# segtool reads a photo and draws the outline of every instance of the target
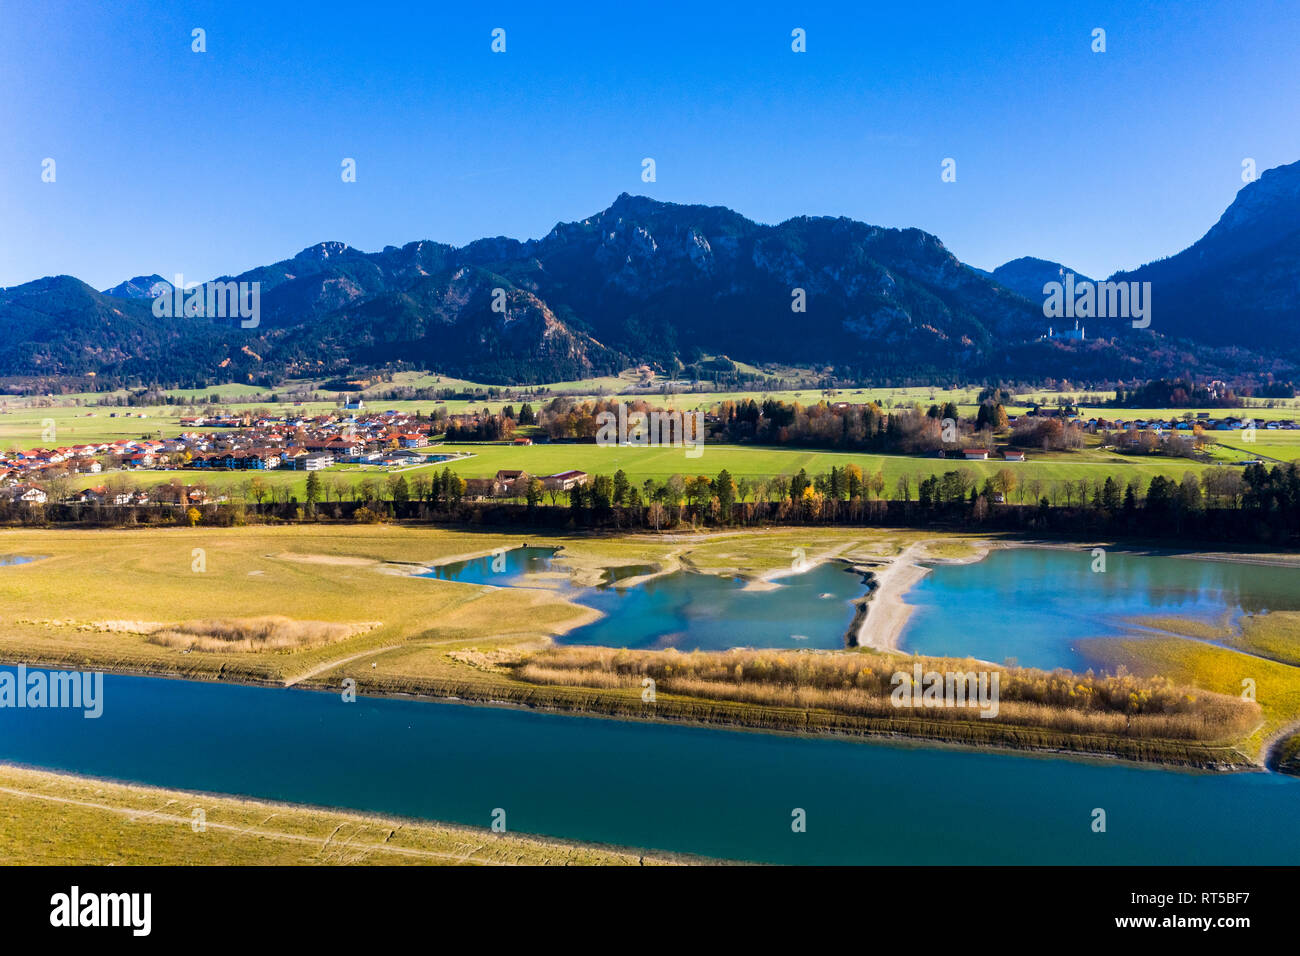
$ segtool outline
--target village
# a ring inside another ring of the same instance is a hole
[[[173,438],[123,439],[0,453],[0,499],[41,506],[54,500],[100,505],[203,504],[225,501],[227,495],[211,493],[201,484],[202,473],[216,471],[266,472],[280,470],[312,472],[339,466],[354,466],[393,471],[466,458],[465,454],[443,454],[433,450],[447,418],[436,425],[410,413],[391,411],[372,414],[300,416],[232,415],[180,417],[182,432]],[[102,485],[61,493],[61,481],[79,475],[98,475],[112,472],[192,472],[200,487],[188,487],[179,475],[150,491]],[[500,471],[494,478],[468,479],[466,498],[523,497],[533,476],[521,471]],[[572,470],[539,477],[546,491],[565,492],[589,479],[586,473]],[[511,444],[523,446],[532,444],[532,438],[518,437]],[[472,415],[455,417],[475,421]]]

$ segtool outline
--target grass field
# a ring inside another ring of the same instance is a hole
[[[1300,733],[1300,666],[1257,655],[1262,651],[1283,648],[1293,656],[1300,647],[1294,617],[1269,623],[1267,614],[1246,630],[1247,637],[1233,642],[1240,650],[1206,642],[1221,635],[1207,634],[1193,624],[1187,636],[1149,637],[1129,639],[1098,639],[1082,642],[1085,654],[1109,667],[1123,666],[1133,673],[1144,676],[1165,676],[1178,683],[1231,695],[1241,695],[1251,683],[1265,720],[1241,747],[1256,756],[1270,739],[1289,730]],[[1165,622],[1165,627],[1178,627],[1177,622]]]
[[[449,464],[461,478],[492,477],[500,469],[521,469],[539,477],[572,469],[609,476],[621,468],[636,486],[651,478],[660,482],[674,474],[715,476],[725,468],[736,479],[760,480],[805,470],[810,476],[855,463],[866,473],[884,472],[886,497],[895,497],[898,479],[909,477],[914,498],[919,479],[951,470],[967,469],[980,481],[1010,467],[1019,478],[1020,490],[1012,492],[1010,502],[1029,501],[1027,483],[1036,479],[1042,483],[1041,493],[1049,495],[1052,482],[1102,479],[1112,475],[1125,483],[1136,477],[1144,487],[1156,474],[1179,480],[1188,472],[1198,475],[1208,465],[1184,459],[1121,456],[1091,448],[1071,453],[1031,454],[1028,462],[1012,464],[996,459],[976,461],[705,443],[699,457],[687,457],[684,448],[599,446],[594,444],[537,444],[530,446],[482,443],[440,444],[432,451],[471,456]],[[131,480],[145,487],[175,479],[233,493],[244,487],[254,473],[239,471],[138,471],[126,473]],[[319,472],[328,486],[338,479],[351,483],[367,479],[382,481],[390,471],[376,466],[342,465]],[[306,473],[291,471],[255,472],[267,486],[284,487],[301,501],[305,495]],[[445,463],[395,469],[408,477],[444,470]],[[104,484],[107,474],[77,476],[72,485],[78,488]]]
[[[476,457],[457,464],[454,470],[468,477],[493,475],[500,468],[523,468],[534,474],[548,474],[570,468],[608,475],[622,468],[635,483],[650,478],[661,480],[673,474],[716,474],[724,468],[735,478],[755,479],[794,474],[804,468],[810,475],[857,463],[867,474],[883,469],[887,493],[891,498],[898,478],[940,474],[948,470],[967,468],[981,479],[1008,467],[1026,479],[1037,478],[1046,482],[1104,477],[1112,473],[1140,477],[1144,482],[1158,474],[1174,477],[1205,467],[1194,462],[1161,458],[1129,458],[1098,451],[1037,455],[1030,453],[1028,462],[1012,465],[994,458],[987,461],[946,460],[900,455],[888,455],[705,443],[699,457],[688,458],[682,448],[642,448],[587,445],[537,445],[522,447],[499,445],[443,445],[438,451],[472,452]]]
[[[41,407],[0,405],[0,451],[27,450],[34,448],[113,441],[121,439],[157,438],[161,428],[165,437],[175,437],[181,430],[179,423],[180,409],[167,407],[134,409],[91,408],[66,406]],[[117,412],[119,417],[109,418],[110,412]],[[141,412],[148,417],[139,418]]]
[[[565,842],[455,826],[118,783],[0,764],[0,812],[7,824],[0,828],[0,863],[8,865],[576,865],[652,865],[696,861],[692,858]]]
[[[77,664],[94,663],[111,668],[199,676],[224,667],[245,678],[281,682],[340,655],[420,641],[448,641],[485,635],[538,636],[581,619],[586,611],[543,591],[515,593],[410,577],[389,562],[422,562],[520,544],[520,537],[392,528],[333,528],[243,528],[212,535],[188,529],[100,534],[92,532],[0,533],[0,553],[46,556],[41,561],[0,569],[20,573],[0,575],[0,658],[16,661],[40,658]],[[158,645],[109,622],[175,623],[212,618],[241,618],[280,614],[298,620],[353,624],[379,622],[378,626],[345,642],[291,654],[191,654]]]
[[[1300,612],[1272,612],[1267,614],[1249,616],[1242,622],[1242,634],[1233,641],[1234,645],[1250,653],[1269,658],[1282,663],[1300,667]]]
[[[1256,437],[1253,442],[1245,441],[1241,432],[1229,433],[1217,438],[1219,448],[1226,453],[1222,456],[1233,460],[1245,460],[1257,458],[1287,463],[1300,459],[1300,431],[1270,431],[1256,428]]]

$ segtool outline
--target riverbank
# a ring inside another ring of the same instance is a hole
[[[7,823],[0,831],[0,863],[11,865],[673,865],[719,862],[681,854],[641,851],[416,820],[132,784],[0,763],[0,811]]]

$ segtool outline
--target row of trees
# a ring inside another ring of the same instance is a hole
[[[638,490],[621,471],[612,476],[597,476],[587,485],[570,492],[569,512],[576,522],[663,529],[684,522],[695,524],[750,524],[758,522],[895,523],[906,524],[959,523],[983,526],[1163,535],[1193,532],[1237,538],[1285,541],[1300,533],[1300,466],[1208,468],[1199,475],[1187,471],[1180,480],[1157,475],[1148,483],[1135,476],[1126,483],[1115,477],[1048,481],[1034,477],[1024,482],[1016,471],[1005,468],[981,481],[970,469],[954,469],[939,475],[899,477],[889,498],[883,473],[865,474],[854,466],[809,476],[806,472],[757,481],[734,479],[725,469],[716,476],[672,477],[663,482],[647,481]]]
[[[1072,479],[1025,478],[1020,470],[1006,466],[982,481],[971,468],[958,468],[939,474],[903,474],[889,485],[882,470],[867,472],[855,463],[810,475],[803,468],[795,475],[735,478],[725,469],[716,476],[675,474],[663,480],[647,479],[636,485],[621,468],[611,476],[599,475],[566,493],[548,489],[535,477],[506,498],[536,507],[548,500],[555,505],[564,497],[571,508],[638,508],[652,504],[696,509],[716,498],[724,511],[732,504],[794,502],[820,498],[833,501],[876,500],[916,501],[926,508],[986,497],[993,503],[1042,504],[1051,507],[1089,507],[1112,511],[1154,501],[1162,508],[1167,501],[1182,509],[1223,508],[1291,514],[1300,511],[1300,471],[1296,466],[1211,467],[1197,475],[1188,471],[1178,481],[1158,475],[1146,485],[1136,476],[1125,483],[1113,476]],[[363,477],[358,481],[341,474],[308,472],[303,502],[309,506],[347,502],[369,504],[417,502],[438,505],[459,504],[465,497],[468,483],[447,466],[441,472]],[[220,494],[202,481],[188,484],[177,479],[145,486],[124,473],[106,479],[107,497],[141,497],[160,504],[185,502],[187,490],[202,490],[204,498]],[[301,503],[288,486],[254,475],[220,495],[241,504],[276,505]],[[53,479],[43,485],[53,503],[73,496],[66,479]]]
[[[1127,389],[1122,385],[1117,388],[1115,398],[1107,401],[1108,406],[1122,408],[1230,408],[1243,406],[1243,400],[1229,387],[1220,383],[1213,388],[1186,380],[1171,380],[1158,379]]]
[[[439,472],[354,482],[308,473],[304,501],[256,476],[232,491],[227,502],[196,509],[205,520],[230,524],[233,515],[306,519],[325,517],[377,520],[386,516],[447,521],[477,521],[482,513],[517,516],[513,520],[662,530],[683,524],[826,523],[968,524],[974,526],[1140,532],[1157,535],[1199,529],[1238,538],[1286,540],[1300,532],[1300,466],[1250,466],[1245,469],[1218,467],[1175,479],[1159,475],[1146,482],[1135,476],[1126,483],[1114,476],[1066,480],[1026,479],[1016,469],[1004,468],[982,479],[970,468],[955,468],[939,474],[900,475],[890,486],[881,471],[870,473],[853,464],[825,472],[737,479],[725,469],[716,475],[678,475],[636,483],[622,470],[595,477],[565,493],[546,489],[536,477],[515,488],[514,504],[472,502],[466,499],[467,482],[448,467]],[[48,520],[116,524],[180,514],[192,524],[196,519],[184,505],[183,487],[170,482],[152,490],[150,507],[32,506],[0,501],[0,520],[40,524]]]
[[[1187,473],[1178,481],[1157,475],[1146,487],[1137,476],[1125,483],[1113,476],[1072,479],[1025,478],[1020,469],[1004,467],[980,483],[977,472],[965,467],[926,476],[919,472],[901,475],[890,485],[881,469],[870,473],[853,463],[811,475],[802,468],[797,474],[735,479],[725,469],[716,476],[676,474],[662,480],[648,479],[637,485],[620,469],[611,476],[600,475],[566,493],[571,507],[639,507],[650,504],[696,507],[717,496],[722,504],[797,501],[816,496],[837,501],[890,499],[936,506],[983,494],[995,503],[1045,503],[1052,507],[1094,506],[1114,511],[1127,499],[1137,502],[1177,495],[1185,508],[1226,508],[1289,513],[1300,510],[1300,473],[1296,466],[1252,464],[1244,469],[1222,466]],[[447,466],[440,472],[352,478],[340,473],[308,472],[303,503],[313,505],[335,502],[454,504],[464,499],[468,483]],[[192,489],[246,504],[299,504],[290,487],[255,474],[220,494],[203,480],[187,483],[175,477],[149,486],[134,480],[128,472],[106,477],[107,496],[143,497],[158,503],[181,503]],[[507,498],[536,506],[548,499],[556,505],[563,494],[533,478]],[[53,503],[73,497],[70,479],[55,477],[41,484]]]
[[[821,402],[807,406],[770,399],[759,402],[749,400],[722,402],[718,409],[717,439],[729,442],[748,442],[773,445],[788,445],[885,452],[924,453],[961,443],[988,445],[994,428],[1006,426],[1006,416],[999,405],[987,416],[975,422],[961,419],[955,404],[934,405],[924,412],[919,405],[899,405],[886,412],[877,403],[847,404]]]

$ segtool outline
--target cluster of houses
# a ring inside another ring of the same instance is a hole
[[[125,439],[0,454],[0,497],[37,506],[48,502],[48,481],[74,475],[96,475],[108,469],[135,470],[318,470],[340,463],[405,466],[445,460],[450,456],[428,453],[434,427],[405,413],[389,411],[378,414],[327,415],[312,417],[190,417],[179,419],[183,432],[174,438]],[[119,505],[166,504],[203,504],[224,499],[176,480],[148,491],[102,486],[86,488],[68,499],[84,503]],[[493,478],[467,480],[467,496],[474,498],[523,498],[534,476],[523,471],[502,470]],[[588,474],[578,471],[538,477],[548,492],[562,493],[588,481]],[[532,444],[528,438],[514,440],[517,445]]]
[[[37,486],[25,483],[14,483],[0,488],[0,496],[8,500],[19,502],[29,505],[42,505],[46,503],[48,497],[46,492]]]
[[[164,505],[200,505],[227,501],[229,496],[210,492],[206,489],[176,484],[160,486],[149,490],[138,489],[134,490],[101,486],[88,488],[74,494],[69,500],[76,503],[121,506],[157,504]]]
[[[63,499],[74,503],[122,506],[151,504],[194,505],[228,501],[227,495],[211,493],[206,489],[178,484],[160,486],[150,490],[132,489],[104,485],[91,487],[75,492]],[[18,482],[0,486],[0,499],[28,505],[45,505],[49,500],[49,493],[37,485],[24,482]]]
[[[1215,418],[1209,412],[1202,412],[1189,419],[1181,417],[1125,420],[1095,417],[1083,421],[1077,417],[1070,419],[1091,430],[1116,430],[1193,431],[1197,426],[1206,431],[1235,431],[1252,427],[1270,430],[1300,430],[1300,422],[1293,420],[1279,420],[1263,421],[1247,415],[1233,415]]]
[[[202,469],[253,470],[283,469],[313,471],[339,463],[372,464],[394,466],[424,463],[429,457],[415,451],[431,444],[430,426],[404,413],[390,411],[379,414],[342,418],[333,414],[306,418],[266,418],[249,421],[238,433],[218,439],[199,433],[186,433],[181,440],[188,440],[181,466]],[[181,419],[181,427],[202,427],[218,423],[200,419]]]
[[[965,460],[988,460],[990,456],[990,450],[983,448],[969,449],[963,449],[962,455]],[[1010,462],[1024,462],[1026,458],[1025,452],[1017,450],[1008,449],[1003,451],[1002,455],[1004,460]]]
[[[98,475],[106,469],[138,470],[207,469],[238,470],[290,469],[312,471],[338,463],[371,464],[390,467],[420,464],[445,457],[420,451],[431,443],[430,426],[405,413],[391,411],[362,417],[331,415],[311,417],[191,417],[179,419],[183,432],[174,438],[123,439],[14,452],[0,456],[0,498],[44,505],[48,495],[36,484],[71,475]],[[82,498],[120,504],[142,504],[138,493],[127,501],[109,501],[123,496],[100,488],[83,491]],[[196,429],[232,429],[229,433]]]
[[[390,412],[363,418],[330,415],[311,418],[184,418],[179,421],[185,431],[171,439],[151,438],[128,439],[31,450],[0,457],[0,484],[22,483],[68,474],[99,474],[106,466],[126,469],[171,469],[175,468],[257,470],[284,469],[317,470],[338,462],[391,465],[424,463],[429,457],[416,451],[430,444],[430,426],[402,413]],[[238,428],[229,434],[191,430],[201,428]]]

